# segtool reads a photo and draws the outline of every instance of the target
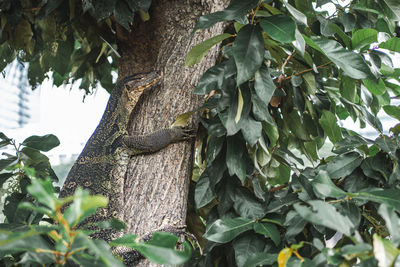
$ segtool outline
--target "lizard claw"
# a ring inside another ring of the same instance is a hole
[[[187,140],[196,137],[195,132],[193,128],[178,126],[176,126],[171,128],[173,136],[173,139],[178,140]]]

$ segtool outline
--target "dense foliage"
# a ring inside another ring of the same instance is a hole
[[[119,55],[116,44],[115,24],[121,25],[121,31],[127,31],[136,13],[145,21],[149,16],[147,12],[151,4],[151,0],[132,1],[128,0],[64,1],[60,0],[51,1],[31,0],[0,0],[0,9],[1,26],[0,35],[0,71],[16,58],[22,62],[29,62],[28,69],[29,84],[34,88],[41,83],[48,75],[50,70],[53,83],[58,86],[76,81],[80,82],[80,88],[85,90],[88,94],[99,81],[101,86],[109,91],[113,89],[112,72],[116,70]]]
[[[225,11],[202,16],[195,29],[205,29],[220,21],[234,21],[234,26],[222,35],[211,38],[192,49],[187,58],[186,65],[196,64],[211,46],[223,40],[221,61],[206,72],[193,92],[207,97],[202,125],[208,130],[198,151],[199,177],[194,190],[194,202],[206,225],[204,237],[208,241],[196,266],[253,266],[257,265],[302,266],[352,266],[392,266],[400,263],[398,233],[400,222],[398,215],[400,209],[399,126],[384,130],[376,114],[382,109],[393,118],[400,119],[400,109],[390,102],[400,94],[399,78],[400,70],[392,65],[393,52],[400,52],[400,38],[397,37],[400,5],[397,1],[354,1],[344,6],[334,1],[232,1]],[[363,128],[367,123],[377,131],[378,138],[370,140],[340,126],[339,121],[349,117]],[[334,10],[328,16],[327,7],[320,9],[325,3],[333,3]],[[325,241],[334,237],[335,242],[328,246]]]
[[[225,33],[214,37],[196,46],[189,52],[186,62],[187,66],[198,63],[213,45],[222,42],[221,56],[216,65],[204,73],[193,93],[207,96],[203,109],[202,124],[206,130],[199,136],[199,144],[196,156],[195,184],[191,196],[197,216],[190,214],[191,230],[205,246],[198,249],[187,266],[254,266],[258,265],[301,266],[393,266],[400,264],[399,249],[400,205],[399,124],[385,130],[376,115],[382,110],[395,119],[400,120],[400,108],[391,102],[400,94],[400,69],[395,67],[392,60],[400,50],[399,26],[400,2],[393,0],[356,0],[344,5],[335,0],[232,0],[226,10],[201,16],[194,30],[203,30],[221,21],[232,22]],[[42,1],[35,6],[32,1],[2,1],[2,45],[1,49],[3,66],[9,62],[5,56],[18,55],[19,60],[31,61],[30,79],[32,84],[40,83],[48,70],[52,70],[56,84],[83,77],[84,88],[98,80],[105,86],[111,82],[111,76],[105,76],[108,82],[101,81],[96,71],[110,73],[115,60],[107,59],[107,55],[114,58],[110,15],[122,25],[129,26],[134,11],[138,11],[145,20],[149,1],[99,1],[72,1]],[[377,139],[371,140],[341,126],[346,117],[363,127],[368,124],[377,131]],[[53,60],[59,56],[72,54],[71,66],[59,72]],[[57,29],[57,34],[65,33],[66,38],[50,39],[58,43],[43,41],[49,32],[42,29]],[[30,37],[16,43],[14,33],[27,26]],[[130,7],[119,14],[122,3]],[[330,4],[334,10],[328,15],[326,4]],[[69,48],[66,54],[60,48],[67,43]],[[87,33],[78,30],[90,25]],[[146,2],[145,6],[133,5]],[[63,11],[62,18],[56,15]]]

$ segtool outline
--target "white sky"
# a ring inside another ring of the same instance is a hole
[[[84,145],[99,123],[109,97],[109,94],[102,88],[98,89],[95,94],[86,96],[84,103],[83,100],[83,91],[78,88],[79,84],[74,85],[71,90],[69,86],[53,87],[50,81],[46,80],[41,87],[33,92],[30,109],[39,113],[32,118],[32,122],[22,129],[4,130],[7,136],[15,138],[20,143],[27,137],[31,135],[55,134],[60,140],[61,144],[46,154],[50,157],[53,164],[58,164],[58,155],[64,154],[68,157],[72,154],[79,154]]]

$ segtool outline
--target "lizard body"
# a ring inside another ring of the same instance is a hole
[[[128,136],[127,127],[130,115],[144,92],[158,85],[161,75],[157,72],[148,72],[150,73],[138,74],[127,77],[119,81],[110,96],[106,109],[100,122],[71,169],[67,177],[59,196],[61,198],[72,195],[78,185],[86,189],[89,189],[92,194],[100,194],[109,198],[108,208],[100,209],[94,216],[89,219],[89,223],[117,217],[123,205],[122,201],[124,181],[130,156],[143,153],[149,153],[157,151],[167,146],[171,143],[186,139],[188,136],[186,131],[182,128],[174,127],[167,129],[162,129],[146,135]],[[99,237],[106,239],[112,238],[103,233]]]

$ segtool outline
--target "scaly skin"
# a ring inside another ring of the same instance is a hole
[[[138,74],[127,77],[119,81],[112,92],[105,111],[99,124],[71,169],[67,177],[59,196],[61,198],[68,196],[73,194],[77,186],[89,189],[92,194],[100,194],[109,198],[109,204],[107,208],[101,209],[85,223],[94,222],[117,217],[123,204],[122,201],[124,181],[130,156],[143,153],[150,153],[155,152],[167,146],[171,143],[185,139],[189,137],[187,131],[182,128],[177,128],[163,129],[147,135],[132,136],[128,136],[127,128],[129,117],[139,100],[141,95],[146,91],[157,86],[161,78],[160,72],[151,72],[150,73]],[[104,232],[97,236],[108,241],[116,235],[110,236]]]

